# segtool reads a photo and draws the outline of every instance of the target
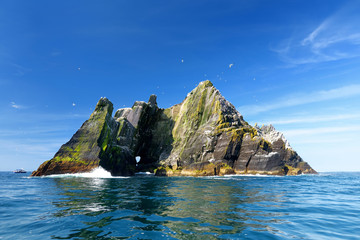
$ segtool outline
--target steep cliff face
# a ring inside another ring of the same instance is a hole
[[[168,157],[159,161],[161,166],[156,173],[160,175],[217,175],[234,173],[243,174],[263,174],[292,175],[304,173],[316,173],[308,164],[301,159],[295,151],[291,149],[287,141],[282,134],[276,131],[272,126],[254,127],[250,126],[236,110],[234,106],[223,98],[218,90],[214,87],[210,81],[205,81],[192,91],[181,104],[167,110],[169,118],[174,121],[174,127],[172,131],[173,142],[171,151]]]
[[[105,146],[107,140],[106,137],[107,135],[113,127],[115,123],[111,116],[113,109],[113,105],[107,98],[101,98],[97,104],[95,110],[90,117],[73,136],[70,140],[62,146],[52,159],[41,164],[39,168],[31,174],[34,176],[47,175],[53,174],[66,173],[86,172],[99,166],[100,160],[100,156]]]
[[[123,176],[134,175],[136,171],[136,163],[135,156],[150,156],[150,167],[154,168],[154,161],[147,145],[151,138],[151,127],[156,120],[160,112],[156,102],[156,96],[152,95],[148,103],[139,101],[135,102],[132,108],[119,109],[112,118],[113,104],[106,98],[101,98],[97,104],[94,111],[90,117],[81,127],[67,143],[62,146],[52,159],[41,164],[39,168],[31,174],[34,176],[83,172],[87,172],[100,166],[109,171],[115,176]]]
[[[158,175],[176,176],[181,175],[193,176],[218,175],[237,173],[291,175],[306,173],[316,173],[291,147],[283,135],[271,126],[255,127],[250,126],[236,110],[234,106],[225,99],[210,81],[204,81],[188,94],[183,102],[167,109],[158,108],[155,95],[151,96],[148,102],[135,102],[132,108],[119,109],[112,118],[112,104],[106,99],[100,99],[94,112],[67,144],[62,146],[53,159],[44,163],[32,174],[35,176],[58,173],[86,171],[98,166],[102,166],[114,175],[131,175],[138,171],[153,171]],[[138,164],[134,161],[136,156],[142,158]]]

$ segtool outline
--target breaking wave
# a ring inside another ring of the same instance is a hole
[[[90,172],[79,173],[67,174],[56,174],[44,176],[42,177],[49,178],[65,178],[70,177],[89,178],[130,178],[128,177],[112,176],[110,172],[106,171],[106,170],[99,166],[99,167],[94,169]]]
[[[148,172],[138,172],[134,174],[138,175],[154,175],[154,173]]]

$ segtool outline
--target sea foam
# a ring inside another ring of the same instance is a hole
[[[110,172],[99,166],[99,167],[94,169],[90,172],[79,173],[65,174],[56,174],[44,176],[42,177],[51,178],[63,178],[70,177],[89,178],[127,178],[129,177],[112,176]]]

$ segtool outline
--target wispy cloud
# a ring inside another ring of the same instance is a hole
[[[269,104],[253,105],[242,106],[238,108],[241,113],[245,114],[255,114],[281,108],[289,107],[311,103],[337,99],[350,97],[360,95],[360,84],[353,84],[355,85],[350,85],[328,90],[316,91],[318,92],[300,94],[296,96],[287,96]]]
[[[317,150],[323,152],[328,150],[330,144],[339,143],[344,144],[338,149],[341,149],[344,145],[349,146],[347,145],[356,143],[358,135],[360,134],[360,125],[355,123],[350,125],[340,125],[334,124],[331,126],[306,127],[291,129],[281,129],[281,131],[290,142],[295,146],[299,144],[318,144]]]
[[[331,122],[345,120],[356,120],[360,119],[360,113],[358,114],[344,114],[332,115],[314,116],[310,116],[306,115],[306,116],[302,115],[297,117],[287,118],[272,120],[270,119],[263,121],[265,124],[284,125],[292,124],[297,123],[295,124],[302,123],[316,123]]]
[[[338,144],[343,143],[341,144],[352,142],[353,140],[353,138],[349,137],[336,137],[334,138],[330,137],[327,135],[323,137],[318,137],[316,138],[312,137],[314,136],[310,137],[307,135],[303,135],[307,137],[305,137],[301,139],[299,139],[299,135],[295,137],[297,138],[296,145],[303,144],[320,145]]]
[[[356,2],[352,5],[346,5],[346,6],[327,18],[315,27],[300,35],[284,40],[281,47],[275,50],[279,55],[282,60],[289,64],[295,65],[313,63],[332,61],[357,57],[360,57],[360,25],[357,23],[360,22],[360,16],[358,13],[360,10],[360,5]]]
[[[42,141],[34,142],[30,142],[22,140],[11,140],[13,141],[5,140],[7,141],[3,140],[0,139],[0,143],[1,145],[0,150],[5,150],[2,154],[6,153],[8,149],[12,149],[13,150],[12,154],[17,154],[26,156],[31,155],[41,156],[45,156],[49,157],[54,155],[55,151],[64,143],[64,141],[60,141],[57,139],[55,140],[49,139]]]
[[[25,136],[33,138],[33,139],[46,136],[53,136],[60,133],[63,134],[67,132],[72,130],[71,128],[64,126],[57,126],[56,129],[53,125],[48,127],[34,128],[14,129],[6,129],[0,128],[0,137],[18,137]]]
[[[328,19],[323,22],[312,32],[300,43],[303,45],[305,45],[314,42],[315,39],[319,34],[320,33],[326,29],[328,29],[327,28],[329,24],[329,19]]]
[[[50,55],[54,57],[60,56],[62,53],[63,52],[55,50],[51,52]]]
[[[11,63],[11,65],[15,70],[15,71],[14,75],[17,76],[21,77],[21,76],[25,75],[26,72],[28,72],[32,71],[32,69],[24,67],[24,66],[14,63]]]
[[[10,105],[12,108],[19,109],[24,109],[25,107],[25,106],[14,103],[16,102],[11,102]]]
[[[331,127],[308,128],[298,129],[289,130],[285,130],[284,132],[287,137],[301,136],[308,135],[318,136],[324,134],[343,133],[348,132],[352,132],[352,133],[360,131],[360,125],[353,125],[351,126],[345,126],[341,127],[337,126]]]

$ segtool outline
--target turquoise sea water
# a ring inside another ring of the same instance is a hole
[[[209,177],[199,178],[187,177],[157,177],[146,175],[124,178],[116,178],[86,177],[85,175],[29,178],[29,174],[15,174],[11,172],[0,172],[0,239],[360,239],[360,173],[324,173],[317,175],[289,176],[285,177],[243,176]]]

